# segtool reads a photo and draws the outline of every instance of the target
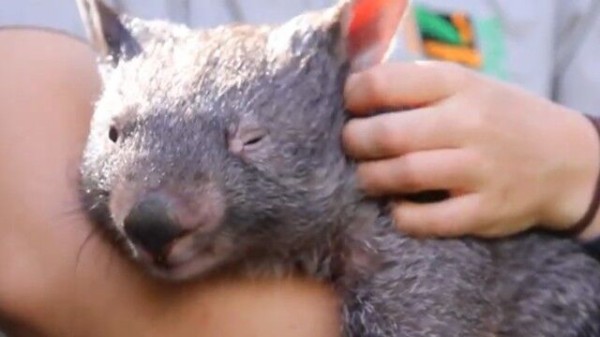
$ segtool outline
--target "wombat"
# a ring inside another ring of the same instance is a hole
[[[600,265],[571,240],[537,230],[500,240],[412,238],[396,230],[385,199],[368,198],[359,190],[355,178],[355,163],[343,153],[340,131],[349,117],[344,107],[343,86],[350,73],[383,62],[406,5],[405,1],[346,0],[324,10],[304,13],[278,26],[234,24],[205,29],[194,29],[170,22],[136,18],[117,13],[100,1],[81,0],[80,9],[97,52],[104,86],[96,106],[81,169],[82,203],[91,220],[114,235],[118,246],[152,275],[170,281],[194,280],[224,268],[238,268],[249,275],[299,272],[330,283],[343,301],[342,335],[350,337],[417,336],[600,336]]]

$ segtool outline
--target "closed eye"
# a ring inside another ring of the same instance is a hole
[[[243,144],[244,148],[252,148],[256,146],[265,138],[266,134],[266,132],[262,129],[248,129],[250,130],[241,131],[240,137]]]
[[[244,144],[245,146],[254,145],[258,143],[263,139],[264,135],[257,135],[252,138],[248,139]]]
[[[233,125],[229,128],[234,131],[227,138],[228,146],[231,153],[245,157],[250,155],[263,147],[264,143],[268,138],[268,132],[257,123],[247,120],[236,126]]]

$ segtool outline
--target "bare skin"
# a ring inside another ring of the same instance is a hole
[[[590,204],[600,166],[598,136],[591,122],[577,112],[532,95],[517,87],[496,81],[457,65],[438,62],[423,62],[412,64],[392,63],[379,66],[355,75],[348,81],[346,91],[348,108],[361,118],[349,122],[344,133],[344,142],[349,154],[360,160],[359,174],[364,190],[373,195],[397,195],[429,190],[448,190],[452,197],[442,202],[424,205],[403,201],[395,204],[393,213],[400,229],[416,235],[451,236],[470,234],[486,237],[500,237],[523,231],[540,223],[552,230],[566,230],[581,218]],[[582,233],[581,239],[590,239],[600,235],[600,219],[597,215],[590,227]],[[372,111],[384,109],[399,110],[403,106],[409,110],[369,116]]]
[[[93,53],[84,43],[56,33],[28,30],[0,29],[0,200],[0,213],[3,217],[0,228],[0,321],[5,321],[17,336],[103,336],[312,336],[339,336],[337,300],[328,287],[295,277],[284,280],[251,281],[225,277],[177,287],[156,283],[118,256],[100,236],[93,236],[79,253],[92,228],[77,210],[76,191],[76,169],[88,128],[92,102],[101,88],[96,72]]]

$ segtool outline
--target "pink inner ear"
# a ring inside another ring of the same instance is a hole
[[[397,29],[408,0],[354,0],[350,6],[350,23],[347,28],[347,46],[350,59],[353,60],[363,55],[368,54],[370,59],[361,61],[373,64],[380,62],[383,58]]]

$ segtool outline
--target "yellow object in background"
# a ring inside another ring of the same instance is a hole
[[[482,65],[482,58],[480,54],[476,49],[464,46],[455,46],[430,40],[424,42],[424,51],[431,57],[438,59],[460,63],[476,68],[480,68]]]

